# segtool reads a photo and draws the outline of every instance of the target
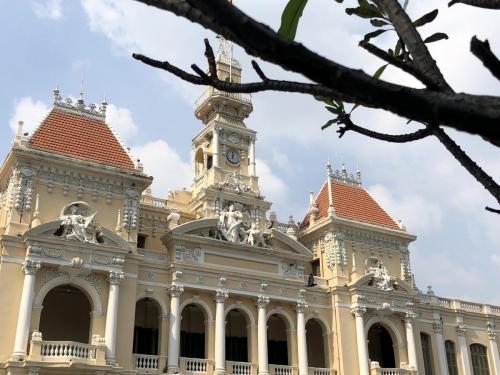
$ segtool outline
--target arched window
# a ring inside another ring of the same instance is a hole
[[[474,375],[490,375],[489,369],[487,353],[487,348],[480,344],[471,344],[470,347],[470,351],[473,371]]]
[[[83,343],[89,343],[90,335],[90,318],[91,306],[87,297],[81,290],[70,285],[62,285],[54,288],[45,296],[43,303],[43,309],[41,313],[40,324],[39,329],[42,334],[43,339],[49,341],[73,341]]]
[[[423,358],[425,375],[434,375],[434,368],[432,354],[431,339],[429,335],[425,333],[421,332],[420,334],[422,349]]]
[[[455,346],[454,342],[450,340],[446,340],[445,343],[446,356],[448,371],[448,375],[459,375],[457,363],[457,359],[456,355]]]
[[[226,356],[226,360],[238,362],[248,362],[249,355],[248,351],[249,347],[248,338],[248,330],[249,324],[245,314],[239,308],[229,311],[226,317],[226,336],[225,340]]]
[[[274,314],[269,317],[268,322],[268,363],[278,365],[288,365],[288,349],[287,330],[287,326],[282,316],[278,314]]]
[[[368,341],[369,357],[371,361],[375,361],[379,363],[380,367],[385,368],[395,368],[395,358],[393,346],[393,342],[390,334],[384,326],[378,323],[371,326],[368,332]]]
[[[192,358],[205,358],[205,340],[206,336],[205,331],[205,321],[206,319],[203,311],[197,304],[190,304],[183,308],[181,316],[181,324],[180,353],[181,357]]]
[[[139,354],[158,355],[159,341],[160,315],[160,309],[156,301],[150,298],[143,298],[136,303],[134,329],[134,333],[133,352]]]
[[[327,368],[326,354],[328,349],[325,345],[324,335],[323,328],[320,322],[316,319],[309,319],[306,324],[306,338],[308,357],[308,363],[310,367],[323,368]]]

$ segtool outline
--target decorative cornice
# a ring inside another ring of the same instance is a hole
[[[168,292],[171,298],[178,298],[183,293],[184,289],[182,286],[178,285],[172,285],[168,290]]]
[[[264,308],[269,304],[270,300],[268,296],[259,295],[257,299],[256,304],[258,308]]]
[[[217,290],[214,298],[217,303],[224,303],[228,297],[228,292],[225,290]]]
[[[366,307],[360,306],[356,306],[352,308],[351,311],[355,316],[356,317],[363,317],[367,310]]]
[[[38,271],[41,269],[41,264],[39,261],[35,261],[28,259],[26,259],[23,264],[22,267],[22,269],[26,276],[27,275],[34,275]]]
[[[119,285],[120,283],[124,278],[124,273],[119,271],[110,271],[109,274],[109,280],[111,285]]]

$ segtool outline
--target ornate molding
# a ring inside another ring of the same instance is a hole
[[[324,240],[324,251],[325,251],[327,267],[332,271],[336,266],[342,268],[346,267],[347,263],[347,259],[345,245],[345,234],[339,231],[331,232],[330,231],[325,233]]]
[[[66,239],[88,243],[97,244],[102,242],[101,227],[96,225],[94,221],[95,216],[97,213],[96,211],[92,212],[89,206],[84,202],[75,202],[65,206],[61,211],[60,217],[62,230],[55,233]]]
[[[365,314],[367,310],[366,307],[360,306],[356,306],[352,308],[351,311],[355,317],[363,317]]]
[[[304,265],[302,265],[294,263],[281,263],[281,267],[283,275],[289,277],[303,279],[305,274],[305,270]]]
[[[296,312],[299,313],[304,313],[308,306],[307,302],[303,300],[299,300],[296,305]]]
[[[461,336],[465,336],[467,330],[467,326],[463,323],[458,323],[456,327],[456,331],[457,335]]]
[[[155,251],[147,250],[143,249],[139,249],[137,250],[139,254],[144,256],[144,258],[151,261],[163,263],[167,263],[169,260],[169,256],[167,253],[163,253]]]
[[[30,211],[32,207],[33,199],[33,190],[34,180],[36,173],[35,169],[31,167],[25,166],[20,165],[15,171],[17,184],[15,190],[15,195],[14,206],[17,211],[21,214],[26,211]]]
[[[50,249],[43,246],[37,243],[32,243],[28,248],[28,253],[34,255],[57,259],[65,259],[65,250],[63,249]]]
[[[215,295],[214,300],[218,303],[224,303],[228,297],[228,292],[225,290],[217,290]]]
[[[184,245],[178,243],[175,247],[175,260],[190,263],[202,263],[202,251],[200,247],[192,248],[188,248]]]
[[[138,220],[140,200],[140,192],[135,188],[128,188],[125,193],[125,201],[123,209],[123,223],[122,227],[129,233],[130,233],[137,229],[138,224]]]

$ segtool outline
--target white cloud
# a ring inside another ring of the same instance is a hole
[[[144,170],[147,174],[152,175],[154,179],[152,187],[154,195],[166,197],[168,190],[178,190],[185,187],[190,188],[193,176],[193,170],[190,164],[182,160],[176,150],[163,140],[159,139],[145,144],[137,146],[132,148],[132,153],[141,160],[144,166]]]
[[[500,256],[495,254],[494,254],[490,256],[490,260],[496,264],[496,265],[500,267]]]
[[[46,18],[56,20],[63,18],[62,0],[47,0],[45,1],[37,1],[33,4],[33,8],[35,13],[37,17],[42,18]]]
[[[32,133],[33,131],[40,123],[48,113],[50,109],[44,102],[34,99],[30,97],[23,97],[17,101],[16,101],[13,114],[9,121],[9,125],[13,132],[17,132],[17,127],[18,121],[24,121],[23,131],[26,132]]]
[[[368,191],[390,215],[396,219],[401,219],[409,231],[415,233],[427,233],[439,230],[442,222],[442,212],[438,205],[428,201],[424,198],[416,195],[411,195],[407,194],[397,197],[383,185],[378,184],[369,187]]]
[[[126,108],[118,107],[110,103],[107,108],[106,115],[106,121],[117,133],[123,140],[127,140],[138,133],[138,128],[135,124],[133,120],[132,114],[130,110]]]

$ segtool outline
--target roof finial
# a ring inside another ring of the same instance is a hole
[[[80,109],[84,109],[85,105],[84,107],[83,90],[83,79],[81,80],[80,97],[78,101],[77,100],[77,105]]]
[[[60,94],[59,85],[56,85],[55,89],[53,91],[54,100],[54,104],[57,104],[61,102],[62,98]]]
[[[105,94],[103,101],[102,100],[101,105],[99,109],[100,109],[102,115],[105,116],[106,114],[107,107],[108,105],[106,97],[106,95]]]
[[[331,217],[335,215],[335,213],[333,201],[333,185],[332,183],[333,179],[333,175],[332,166],[329,159],[328,158],[327,169],[327,181],[328,195],[329,203],[328,212],[328,216]]]

